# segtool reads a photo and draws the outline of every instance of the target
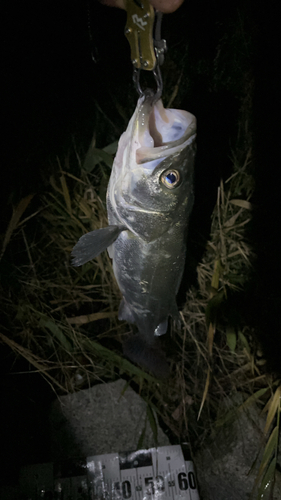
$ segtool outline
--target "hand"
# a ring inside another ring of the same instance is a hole
[[[151,5],[157,10],[164,13],[171,13],[178,9],[183,2],[185,0],[150,0]],[[110,6],[117,7],[123,9],[125,9],[125,0],[99,0],[104,4]]]

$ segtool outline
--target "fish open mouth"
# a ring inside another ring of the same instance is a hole
[[[196,131],[196,120],[194,116],[186,111],[173,109],[165,109],[161,99],[154,103],[150,93],[144,99],[140,106],[137,121],[137,126],[138,140],[141,146],[136,151],[136,162],[140,164],[159,158],[165,157],[186,147],[187,141],[195,135]]]

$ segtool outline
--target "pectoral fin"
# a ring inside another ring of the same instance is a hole
[[[166,319],[158,325],[154,332],[155,337],[156,336],[160,336],[166,333],[168,326],[168,320]]]
[[[109,225],[111,226],[90,232],[82,236],[74,247],[71,253],[72,257],[72,265],[77,267],[82,265],[86,263],[96,257],[114,242],[122,231],[127,230],[126,226]]]

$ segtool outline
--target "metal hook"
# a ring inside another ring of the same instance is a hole
[[[133,73],[133,79],[134,85],[140,97],[142,97],[144,93],[141,88],[140,83],[140,69],[134,68]]]
[[[163,84],[162,77],[159,65],[157,64],[154,70],[153,69],[153,74],[156,84],[157,88],[154,97],[153,101],[155,102],[159,100],[161,97],[163,90]],[[144,92],[141,87],[140,82],[140,69],[134,68],[133,75],[133,81],[136,89],[140,97],[144,96]]]

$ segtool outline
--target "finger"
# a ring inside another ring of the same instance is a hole
[[[185,0],[150,0],[150,2],[155,9],[161,11],[159,12],[167,13],[171,13],[178,9],[183,2]]]
[[[123,9],[125,9],[125,1],[123,0],[99,0],[99,2],[103,4],[108,6],[117,7]]]
[[[161,11],[159,12],[167,13],[171,13],[178,9],[183,2],[185,0],[150,0],[150,2],[155,9]],[[100,0],[100,2],[106,5],[116,7],[123,9],[125,9],[125,0]]]

